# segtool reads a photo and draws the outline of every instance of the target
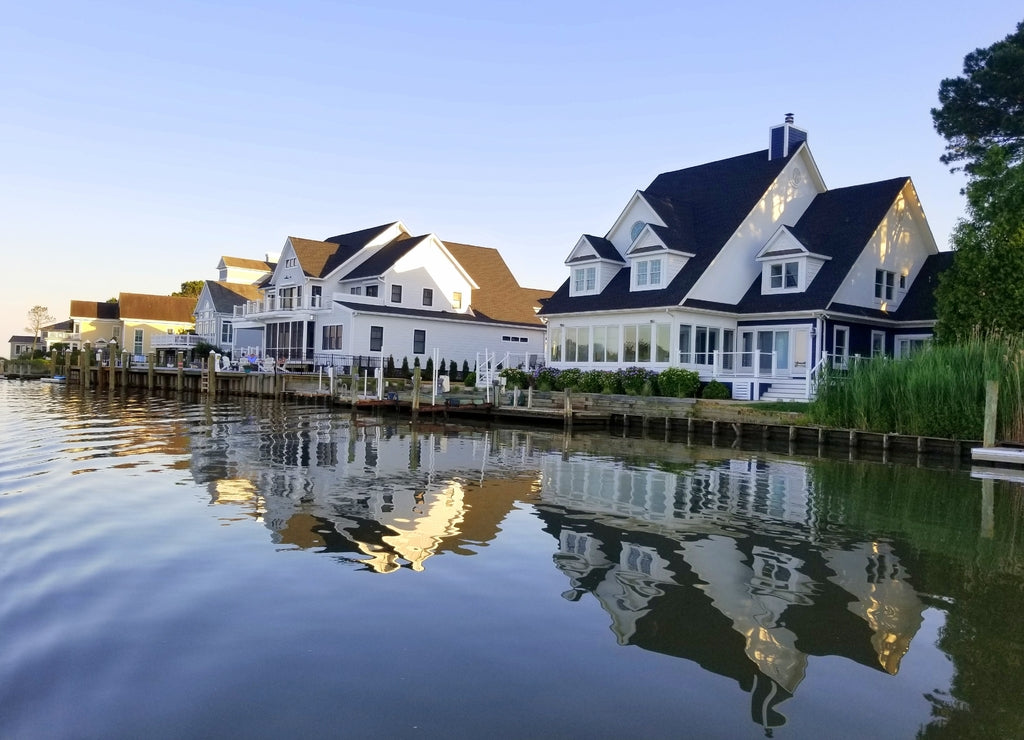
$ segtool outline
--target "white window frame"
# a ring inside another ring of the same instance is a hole
[[[763,275],[763,293],[790,293],[802,291],[802,279],[804,268],[801,260],[786,260],[766,263]],[[788,269],[792,267],[792,272]]]
[[[663,284],[662,280],[664,273],[662,256],[634,261],[632,270],[633,282],[633,287],[637,289],[654,289],[661,288]]]
[[[583,267],[578,267],[573,269],[572,291],[574,295],[584,295],[596,292],[597,286],[597,271],[596,266],[587,266]]]
[[[881,302],[892,301],[895,294],[895,273],[891,271],[878,268],[875,272],[874,295],[875,299]]]
[[[873,330],[871,332],[871,356],[872,358],[885,356],[885,331]],[[881,343],[881,347],[876,352],[876,342],[879,339]]]
[[[846,369],[848,365],[849,355],[849,346],[850,330],[849,326],[841,325],[835,325],[833,328],[833,341],[832,345],[833,365],[838,368],[842,369]],[[839,346],[842,346],[842,353],[835,351]],[[844,339],[841,345],[839,339],[841,333]]]
[[[915,334],[911,335],[896,335],[894,338],[894,357],[897,359],[905,358],[915,351],[915,345],[920,345],[917,349],[922,348],[933,340],[933,335],[928,335]]]

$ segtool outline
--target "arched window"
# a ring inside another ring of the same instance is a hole
[[[645,222],[637,220],[632,226],[631,229],[631,240],[635,241],[638,236],[645,226]]]

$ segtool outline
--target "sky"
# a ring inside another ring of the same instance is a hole
[[[412,233],[496,248],[524,286],[554,289],[569,275],[564,260],[582,233],[605,234],[635,191],[646,187],[657,174],[767,148],[769,128],[792,112],[830,189],[910,175],[940,249],[963,212],[962,177],[939,162],[945,144],[930,122],[940,80],[961,74],[964,55],[1011,34],[1024,14],[1004,0],[912,2],[579,2],[385,2],[137,2],[4,2],[0,38],[0,239],[6,278],[0,301],[0,339],[25,332],[29,308],[43,304],[57,320],[67,319],[71,299],[103,301],[122,292],[169,294],[187,280],[215,279],[221,255],[261,259],[280,250],[288,236],[319,239],[401,219]]]

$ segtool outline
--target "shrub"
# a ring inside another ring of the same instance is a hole
[[[694,397],[700,387],[699,375],[696,371],[680,368],[668,368],[657,375],[657,383],[661,395],[671,397]]]
[[[554,388],[556,390],[578,390],[582,379],[582,371],[577,368],[570,368],[560,372],[557,377]]]
[[[702,393],[702,397],[706,399],[719,400],[731,398],[731,393],[729,389],[725,384],[713,379],[705,386]]]
[[[401,367],[401,377],[406,378],[411,378],[411,373],[408,358],[404,356]]]
[[[542,367],[534,371],[534,383],[537,388],[542,391],[550,391],[555,389],[558,377],[561,371],[555,368]]]
[[[641,395],[646,383],[653,380],[655,376],[654,372],[639,367],[633,366],[616,371],[621,387],[626,394],[633,395]]]
[[[499,376],[505,378],[507,387],[512,388],[519,388],[523,389],[528,387],[532,377],[526,372],[517,368],[504,368],[499,372]]]
[[[587,393],[601,393],[605,383],[604,377],[608,374],[606,371],[594,370],[590,370],[582,373],[578,387],[579,391]]]
[[[471,371],[467,371],[463,380],[464,386],[468,388],[469,387],[475,387],[476,383],[476,373]]]

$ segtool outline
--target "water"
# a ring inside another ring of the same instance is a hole
[[[232,401],[209,405],[0,381],[0,738],[443,737],[1024,737],[1021,617],[1024,602],[1020,484],[974,480],[968,472],[821,459],[614,437],[358,419],[321,408]]]

